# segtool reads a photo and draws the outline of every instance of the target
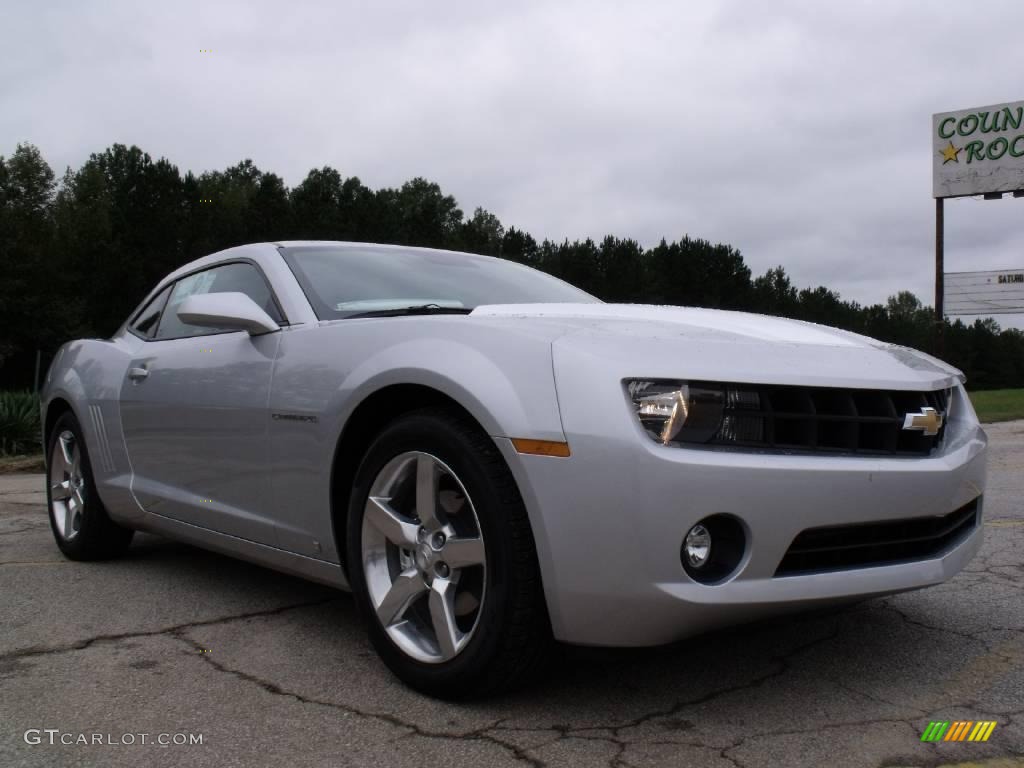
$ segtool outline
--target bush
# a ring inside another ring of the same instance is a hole
[[[41,448],[41,433],[39,400],[37,395],[30,391],[0,391],[0,455],[14,455],[39,452]]]

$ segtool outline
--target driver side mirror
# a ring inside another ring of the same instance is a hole
[[[251,335],[257,335],[277,331],[279,327],[270,316],[247,295],[240,292],[223,292],[192,295],[183,300],[176,309],[179,319],[186,324],[226,330],[245,330]]]

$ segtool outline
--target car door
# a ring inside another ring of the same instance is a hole
[[[267,444],[268,421],[267,403],[273,365],[281,333],[252,336],[243,331],[224,331],[183,324],[175,310],[186,297],[200,293],[234,291],[244,292],[281,324],[284,319],[265,276],[252,262],[230,262],[192,273],[177,280],[170,289],[157,325],[130,364],[119,394],[125,443],[132,467],[132,490],[139,504],[147,511],[193,525],[276,547],[276,531],[268,501],[270,488]]]

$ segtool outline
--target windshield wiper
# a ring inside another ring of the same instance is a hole
[[[442,306],[437,304],[425,304],[423,305],[375,310],[360,312],[346,316],[345,319],[377,317],[443,314],[469,314],[474,308]]]

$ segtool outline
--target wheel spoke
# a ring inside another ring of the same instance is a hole
[[[396,486],[405,478],[409,475],[411,468],[415,463],[415,456],[410,456],[410,458],[392,465],[385,475],[383,471],[374,484],[379,496],[393,496],[396,490]]]
[[[455,537],[447,540],[443,552],[444,561],[451,567],[455,569],[482,564],[485,562],[485,551],[483,541],[480,537]]]
[[[64,436],[69,433],[64,433],[59,437],[58,442],[60,449],[62,458],[67,468],[71,468],[75,466],[76,460],[75,453],[72,444],[73,438]]]
[[[438,494],[438,468],[432,457],[425,455],[420,455],[417,460],[416,471],[416,512],[422,524],[430,530],[435,530],[443,524],[438,518],[437,510]]]
[[[428,600],[432,626],[435,634],[439,650],[443,659],[452,658],[456,653],[460,632],[455,622],[454,601],[455,585],[447,579],[435,579],[431,587]]]
[[[383,625],[387,627],[397,622],[402,616],[414,600],[426,590],[426,586],[422,578],[414,567],[400,573],[394,581],[381,603],[377,608],[377,613]]]
[[[69,467],[64,457],[64,453],[61,447],[61,441],[59,437],[50,458],[50,471],[51,477],[61,477],[66,475],[69,471]]]
[[[387,540],[400,547],[410,547],[416,545],[418,527],[415,523],[402,517],[390,507],[386,500],[378,497],[370,497],[367,501],[364,513],[365,518],[384,535]]]
[[[65,506],[64,517],[63,534],[65,538],[69,538],[74,531],[73,527],[73,522],[75,515],[74,503],[73,500],[69,500]]]
[[[69,480],[65,480],[51,485],[51,497],[53,501],[64,501],[70,498],[72,494]]]

